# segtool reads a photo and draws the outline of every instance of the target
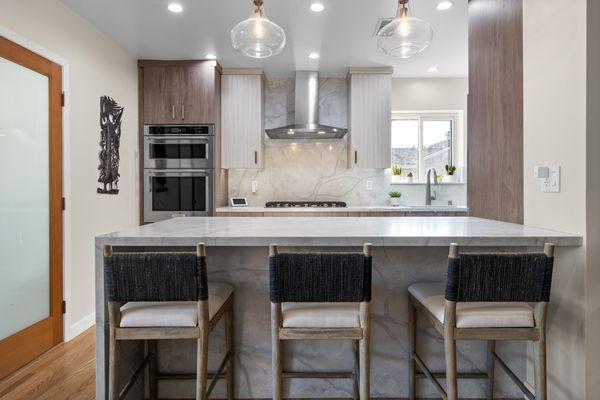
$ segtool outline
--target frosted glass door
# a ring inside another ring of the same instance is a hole
[[[0,57],[0,341],[50,316],[50,236],[49,171],[49,103],[50,93],[48,77]]]

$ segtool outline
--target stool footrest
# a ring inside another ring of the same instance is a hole
[[[498,355],[497,353],[493,352],[492,354],[495,361],[497,361],[499,365],[519,388],[523,393],[529,400],[535,400],[535,396],[515,374],[508,366]]]
[[[132,387],[134,383],[139,377],[146,366],[154,355],[155,354],[149,353],[140,364],[134,372],[119,394],[118,398],[120,399],[124,398]]]
[[[487,373],[483,372],[469,372],[461,373],[457,373],[457,378],[462,379],[478,380],[479,379],[485,380],[489,379]],[[433,377],[437,379],[445,379],[446,375],[445,372],[429,372]],[[426,374],[422,372],[418,372],[415,374],[416,378],[422,379],[427,378]]]
[[[282,378],[289,379],[354,379],[355,376],[353,372],[328,372],[306,371],[301,371],[293,372],[289,371],[287,372],[282,372]]]

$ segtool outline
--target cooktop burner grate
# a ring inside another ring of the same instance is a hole
[[[331,201],[271,201],[266,203],[265,207],[270,208],[334,208],[344,208],[348,206],[345,202]]]

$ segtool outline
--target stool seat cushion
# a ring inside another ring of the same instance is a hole
[[[355,328],[360,327],[359,309],[359,303],[282,303],[282,326],[288,328]]]
[[[198,325],[198,303],[193,301],[189,302],[129,302],[121,307],[121,320],[120,327],[194,327]],[[225,283],[209,283],[209,319],[213,318],[233,292],[233,287]]]
[[[458,302],[456,306],[456,324],[457,328],[506,328],[535,327],[533,308],[527,303],[505,302]],[[439,283],[418,283],[409,286],[408,291],[415,299],[421,303],[442,323],[444,322],[445,291],[446,283],[443,282]]]

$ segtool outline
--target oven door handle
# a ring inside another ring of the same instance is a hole
[[[165,143],[177,143],[182,140],[189,140],[190,142],[209,143],[210,143],[210,138],[190,136],[176,136],[178,137],[161,138],[149,137],[148,140],[151,143],[156,143],[160,144]]]
[[[167,176],[178,177],[194,177],[196,176],[201,177],[210,176],[211,172],[210,171],[196,170],[190,171],[182,170],[177,171],[172,171],[168,172],[164,171],[154,171],[148,172],[149,178],[156,177],[163,177]]]

